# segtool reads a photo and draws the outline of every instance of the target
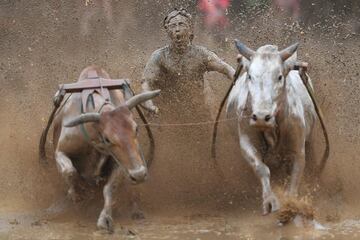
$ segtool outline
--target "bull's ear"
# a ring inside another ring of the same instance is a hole
[[[279,53],[282,60],[284,62],[295,53],[299,45],[299,43],[296,43],[280,51]]]
[[[140,94],[136,95],[132,97],[128,100],[126,102],[127,107],[131,110],[132,108],[141,103],[151,99],[159,95],[161,90],[156,90],[152,91],[147,91]]]
[[[295,66],[296,68],[297,60],[297,52],[295,52],[283,63],[284,65],[285,75],[287,75],[287,74],[290,70],[294,70]]]
[[[291,70],[300,70],[301,68],[305,70],[307,70],[309,68],[309,64],[308,62],[300,61],[296,61]]]
[[[238,63],[241,64],[241,65],[244,69],[246,71],[248,70],[250,63],[250,61],[248,60],[240,54],[238,54],[236,58]]]
[[[249,94],[249,90],[248,85],[246,81],[246,73],[244,73],[237,81],[234,86],[229,95],[226,109],[227,115],[228,117],[232,117],[232,114],[236,112],[240,114],[245,110],[247,101]]]
[[[251,60],[250,59],[255,53],[255,51],[249,48],[244,44],[238,40],[236,39],[235,38],[235,43],[236,47],[241,55],[247,59],[247,60]]]
[[[98,113],[84,113],[86,114],[82,114],[74,118],[73,118],[66,122],[64,124],[65,127],[73,127],[77,125],[89,122],[98,122],[100,119],[100,114]]]
[[[244,57],[242,57],[241,60],[243,67],[245,71],[248,71],[250,65],[250,61]]]

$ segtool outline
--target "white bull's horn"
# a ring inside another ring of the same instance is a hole
[[[292,56],[297,49],[299,45],[299,43],[296,43],[280,51],[279,53],[282,60],[282,61],[286,61],[290,56]]]
[[[250,59],[255,53],[255,51],[249,48],[244,44],[237,39],[235,39],[235,44],[240,54],[244,56],[246,59],[250,60]]]
[[[98,122],[100,119],[100,114],[98,113],[84,113],[86,114],[81,114],[81,115],[70,120],[63,125],[66,127],[73,127],[77,125],[89,122]]]
[[[143,102],[153,98],[159,95],[159,94],[161,90],[156,90],[152,91],[147,91],[136,95],[132,97],[126,101],[126,104],[129,109],[131,109],[137,105]]]

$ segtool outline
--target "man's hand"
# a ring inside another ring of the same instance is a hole
[[[159,108],[155,106],[152,100],[151,99],[147,101],[143,104],[141,106],[151,113],[156,114],[159,112]],[[145,79],[142,84],[143,91],[151,91],[151,88],[149,84],[149,81],[145,81]]]
[[[149,110],[151,113],[158,114],[159,110],[159,108],[154,105],[153,104],[150,108],[149,106]]]
[[[141,106],[149,112],[153,114],[158,114],[159,110],[159,108],[155,106],[151,100],[146,101],[143,105],[142,103]]]
[[[237,57],[236,57],[238,64],[240,62],[243,56],[241,54],[237,54]]]

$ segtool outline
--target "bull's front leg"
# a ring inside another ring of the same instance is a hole
[[[293,121],[293,125],[290,126],[292,130],[290,135],[289,133],[288,149],[289,147],[288,155],[289,153],[293,164],[292,169],[291,175],[290,184],[287,190],[287,194],[291,196],[297,196],[300,183],[304,172],[305,164],[305,128],[302,124],[297,121]]]
[[[243,156],[253,169],[254,172],[261,182],[262,188],[263,210],[263,214],[266,215],[272,212],[279,210],[280,204],[277,198],[273,192],[271,188],[270,181],[270,171],[268,167],[263,163],[261,155],[259,151],[259,147],[260,143],[258,139],[254,138],[252,139],[245,133],[240,131],[240,127],[239,130],[240,146]]]
[[[99,229],[103,229],[108,231],[109,232],[113,232],[112,206],[114,205],[113,199],[113,195],[117,189],[120,184],[123,177],[123,175],[121,169],[117,167],[114,168],[112,172],[110,177],[103,189],[104,203],[104,207],[100,214],[100,215],[97,222],[97,226]]]
[[[291,196],[297,196],[298,194],[298,190],[300,185],[301,179],[303,175],[305,166],[305,147],[303,147],[301,151],[293,155],[293,165],[292,170],[290,183],[289,187],[287,191],[287,194]]]
[[[71,160],[64,152],[57,150],[55,152],[55,157],[57,165],[57,166],[67,185],[69,189],[68,190],[68,196],[75,202],[81,201],[81,197],[77,190],[75,186],[78,182],[80,178],[77,171],[73,165],[72,161]]]
[[[100,183],[103,179],[101,175],[102,175],[102,171],[105,164],[109,157],[110,156],[102,154],[99,159],[99,161],[96,166],[95,168],[94,175],[95,180],[97,185],[101,184]]]

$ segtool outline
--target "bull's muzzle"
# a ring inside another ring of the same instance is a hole
[[[250,125],[254,126],[255,127],[260,127],[269,128],[274,127],[275,123],[275,118],[271,112],[267,111],[257,111],[252,113],[250,120]]]
[[[144,181],[145,180],[147,176],[147,172],[148,172],[146,167],[142,166],[139,167],[135,169],[129,170],[129,176],[131,180],[135,183],[139,183]]]

